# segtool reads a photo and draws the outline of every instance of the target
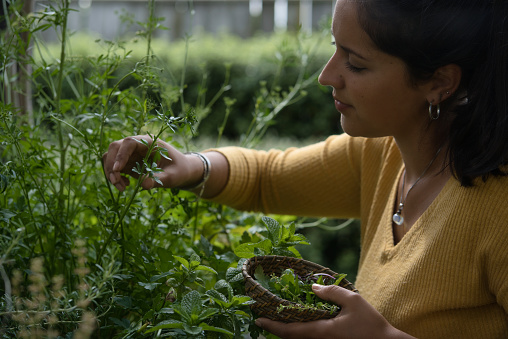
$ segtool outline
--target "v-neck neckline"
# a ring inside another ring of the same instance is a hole
[[[404,166],[401,166],[392,187],[388,203],[390,207],[385,214],[382,221],[384,226],[385,240],[387,238],[386,249],[394,249],[404,247],[404,244],[410,242],[410,239],[416,234],[420,232],[421,225],[426,219],[430,219],[436,207],[437,203],[441,198],[442,195],[449,190],[453,182],[453,175],[449,178],[431,203],[427,208],[418,218],[407,232],[402,237],[399,242],[395,243],[395,238],[393,230],[393,211],[397,197],[400,181],[404,170]]]

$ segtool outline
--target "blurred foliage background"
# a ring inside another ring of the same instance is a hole
[[[211,101],[219,88],[229,79],[229,84],[224,96],[236,100],[225,126],[220,145],[238,145],[240,136],[245,132],[253,118],[252,113],[261,84],[271,84],[277,76],[280,88],[285,89],[294,84],[298,76],[298,69],[292,63],[294,50],[304,48],[314,48],[315,54],[309,61],[308,70],[320,70],[326,63],[335,48],[329,43],[330,35],[321,33],[306,37],[307,46],[298,46],[295,33],[277,33],[244,39],[231,35],[214,36],[205,34],[171,42],[163,39],[152,40],[153,53],[157,59],[155,63],[161,70],[161,78],[177,87],[180,78],[185,71],[185,92],[186,102],[198,102],[205,89],[205,102]],[[324,140],[329,135],[341,133],[339,115],[333,104],[330,89],[320,85],[317,79],[305,89],[305,95],[284,109],[275,119],[264,137],[255,148],[261,149],[299,147]],[[315,219],[301,221],[310,224],[316,223],[318,227],[308,227],[300,230],[311,242],[311,246],[303,246],[299,249],[304,258],[321,264],[339,272],[347,273],[350,280],[355,281],[358,262],[360,233],[358,221],[349,222],[343,227],[344,220],[331,219],[317,223]],[[92,73],[93,64],[87,61],[106,51],[111,43],[94,36],[77,33],[70,37],[70,54],[75,56],[74,65]],[[199,131],[193,144],[202,149],[215,146],[218,130],[225,118],[226,111],[225,102],[222,98],[215,102],[207,116],[200,122]],[[130,71],[136,60],[142,59],[146,52],[135,37],[118,44],[131,53],[132,64],[123,64],[111,78],[115,81]],[[47,57],[56,57],[59,50],[58,44],[49,44],[43,54]],[[120,89],[134,86],[136,79],[130,78],[121,84]],[[64,96],[73,97],[73,89],[68,86],[64,88]],[[277,61],[282,59],[287,67],[279,70]],[[155,97],[161,93],[150,93]]]
[[[164,80],[177,86],[182,73],[185,71],[185,96],[187,102],[196,102],[201,90],[206,89],[206,101],[210,101],[225,80],[227,67],[229,70],[230,86],[224,96],[236,99],[232,112],[225,127],[224,136],[233,140],[245,132],[252,119],[252,112],[261,83],[271,84],[275,77],[279,77],[278,86],[281,90],[294,84],[298,76],[298,69],[293,66],[298,61],[293,54],[297,48],[313,48],[312,44],[316,44],[315,55],[309,58],[308,70],[319,70],[327,61],[333,52],[329,35],[315,34],[306,39],[308,46],[297,46],[297,41],[294,33],[275,33],[271,35],[262,35],[252,38],[244,39],[231,35],[214,36],[210,35],[193,36],[186,40],[170,41],[156,38],[152,43],[153,51],[157,58],[156,63],[164,74],[161,75]],[[335,110],[329,89],[319,85],[316,78],[315,82],[306,88],[305,95],[294,104],[287,107],[276,119],[276,125],[269,128],[269,135],[278,137],[294,139],[299,144],[324,138],[329,135],[341,132],[339,122],[339,113]],[[100,42],[100,38],[78,33],[70,37],[71,54],[83,59],[81,64],[76,59],[77,67],[90,68],[95,66],[86,61],[104,52],[109,46],[108,40]],[[224,100],[218,100],[200,126],[200,134],[205,135],[215,135],[224,118],[225,109]],[[146,53],[135,37],[120,44],[127,50],[132,50],[131,58],[134,62],[141,59]],[[59,44],[50,44],[44,54],[49,57],[57,57],[59,52]],[[129,71],[132,65],[124,64],[111,78],[118,78]],[[120,89],[129,87],[136,79],[130,78],[121,85]],[[64,88],[65,96],[72,97],[72,87]],[[285,68],[278,70],[278,62],[281,58],[285,60]]]

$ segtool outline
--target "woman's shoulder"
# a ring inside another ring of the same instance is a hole
[[[507,197],[508,191],[508,176],[491,176],[485,181],[480,178],[475,179],[472,187],[464,187],[455,179],[455,183],[458,189],[454,199],[459,203],[464,214],[475,219],[485,227],[489,225],[493,225],[501,223],[505,225],[508,218],[508,201]],[[503,226],[508,231],[508,227]]]
[[[366,138],[364,137],[353,137],[345,133],[331,136],[325,141],[325,144],[333,149],[338,149],[346,147],[349,152],[358,154],[369,153],[381,155],[393,152],[400,154],[393,137]]]

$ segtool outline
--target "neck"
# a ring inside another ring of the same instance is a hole
[[[399,140],[395,139],[401,153],[405,168],[406,185],[412,185],[423,173],[426,169],[425,177],[433,176],[440,173],[448,175],[449,168],[447,165],[447,151],[448,143],[443,141],[443,138],[428,138],[427,141],[423,140],[403,142]]]

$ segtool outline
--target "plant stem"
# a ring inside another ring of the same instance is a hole
[[[55,100],[55,112],[59,117],[63,118],[63,114],[61,110],[62,89],[64,76],[64,71],[66,60],[67,28],[67,23],[70,0],[62,0],[63,2],[61,33],[60,56],[59,67]],[[60,157],[60,163],[59,178],[60,180],[58,198],[58,210],[63,212],[64,208],[65,171],[66,167],[66,148],[63,137],[63,127],[61,122],[57,120],[57,128]],[[55,244],[57,234],[61,233],[59,225],[55,225],[57,232],[55,232]]]
[[[112,228],[110,233],[107,239],[104,244],[100,250],[97,258],[100,264],[105,250],[111,241],[115,233],[117,228],[122,224],[123,220],[130,208],[134,200],[140,189],[141,185],[143,181],[146,177],[145,175],[140,175],[137,180],[136,185],[127,203],[124,207],[123,211],[119,214],[119,218]],[[157,146],[156,142],[160,136],[167,127],[162,127],[158,134],[154,136],[153,141],[148,150],[143,163],[146,164],[150,158],[153,151]]]

